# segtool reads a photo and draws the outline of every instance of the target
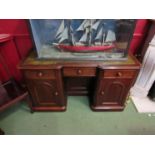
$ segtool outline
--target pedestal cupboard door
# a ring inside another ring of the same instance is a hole
[[[57,81],[55,80],[29,80],[28,83],[28,87],[32,96],[32,97],[34,101],[35,106],[59,106],[63,105],[63,100],[62,98],[64,97],[61,97],[61,93],[58,87]]]
[[[97,92],[97,96],[96,105],[99,106],[108,106],[112,105],[117,106],[115,105],[122,106],[126,98],[130,87],[131,81],[131,79],[102,79],[99,84]]]

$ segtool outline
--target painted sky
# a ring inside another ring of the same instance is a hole
[[[52,43],[54,41],[56,33],[60,25],[62,20],[60,19],[33,19],[35,20],[31,20],[31,24],[35,26],[36,28],[36,29],[38,36],[41,40],[41,42],[46,43],[44,44]],[[76,30],[80,25],[83,21],[83,19],[74,19],[71,21],[71,25],[73,29],[74,34],[77,40],[82,36],[82,32],[76,32]],[[104,28],[106,29],[110,29],[114,31],[115,31],[116,24],[115,20],[111,19],[106,19],[102,21],[104,22]],[[96,32],[95,31],[93,35],[96,35],[97,31]],[[65,20],[66,25],[67,24],[67,20]],[[102,25],[101,23],[100,28]],[[35,37],[37,37],[36,35]]]

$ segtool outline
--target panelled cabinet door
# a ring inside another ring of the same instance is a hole
[[[123,106],[123,104],[125,100],[129,90],[131,82],[131,79],[102,79],[100,82],[97,92],[97,100],[96,105],[98,106],[115,105],[113,106],[118,105]]]
[[[49,79],[40,80],[36,79],[38,80],[29,80],[28,82],[28,86],[31,91],[30,92],[34,101],[35,106],[59,106],[63,105],[63,100],[61,96],[61,93],[58,87],[57,81],[55,80],[50,80],[52,79],[48,80]]]

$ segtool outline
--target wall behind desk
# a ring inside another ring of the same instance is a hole
[[[17,68],[17,64],[19,63],[20,59],[24,58],[28,53],[32,47],[33,46],[32,43],[31,37],[29,31],[28,24],[27,20],[21,19],[1,19],[0,22],[0,34],[10,34],[12,35],[14,40],[12,42],[11,40],[6,42],[6,43],[1,45],[0,50],[1,53],[3,54],[4,60],[6,63],[10,71],[12,76],[15,77],[16,80],[20,81],[22,77],[20,72]],[[8,80],[9,77],[7,75],[1,64],[0,65],[0,80],[4,82]],[[20,55],[19,57],[18,53],[19,51]]]

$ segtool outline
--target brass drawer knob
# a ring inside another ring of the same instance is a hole
[[[82,72],[82,70],[78,69],[77,72],[79,74],[83,73]]]
[[[101,95],[104,95],[104,91],[101,91]]]
[[[41,73],[40,71],[38,74],[39,77],[42,77],[43,75],[42,71]]]
[[[58,96],[58,92],[55,92],[55,96]]]
[[[123,74],[120,72],[118,72],[117,75],[119,77],[121,77]]]

